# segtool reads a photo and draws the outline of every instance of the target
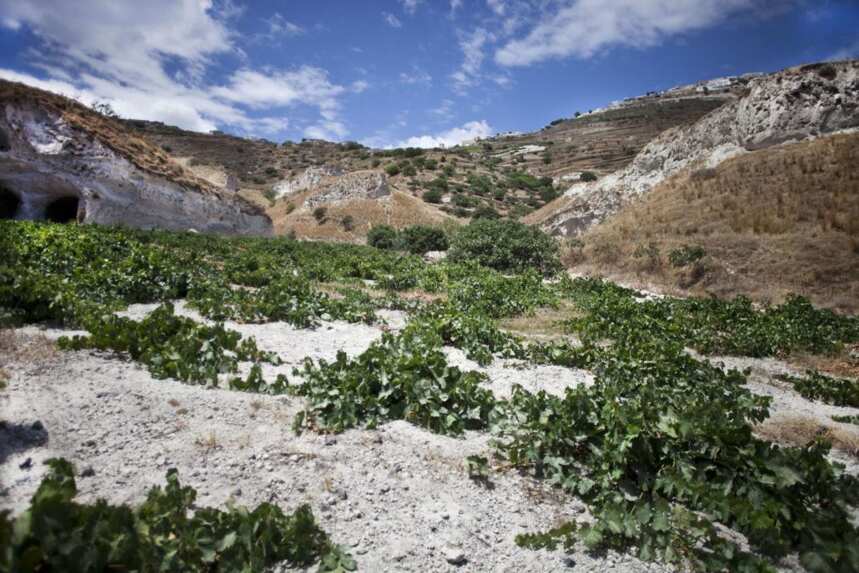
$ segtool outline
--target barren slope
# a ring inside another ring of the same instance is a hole
[[[789,291],[808,295],[815,303],[855,313],[859,310],[859,168],[859,134],[850,134],[773,147],[741,155],[712,168],[677,174],[582,236],[585,249],[575,249],[568,262],[581,264],[577,269],[665,287],[685,286],[694,291],[723,295],[749,294],[759,299],[781,300]],[[668,253],[685,245],[700,245],[707,254],[700,265],[673,270],[668,260]]]

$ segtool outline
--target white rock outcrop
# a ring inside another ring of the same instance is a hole
[[[142,228],[157,228],[177,230],[196,229],[202,232],[265,235],[273,233],[271,221],[261,210],[233,197],[235,193],[203,185],[197,188],[173,180],[169,177],[142,169],[103,143],[98,136],[68,123],[61,113],[32,104],[7,102],[0,111],[0,129],[5,144],[0,149],[0,188],[7,203],[14,202],[11,216],[18,219],[41,219],[58,217],[62,220],[76,219],[83,223],[118,224]]]
[[[285,197],[289,195],[317,187],[327,177],[342,175],[342,171],[338,166],[317,166],[308,167],[303,173],[295,177],[281,181],[274,185],[273,190],[277,198]]]
[[[692,125],[667,130],[648,144],[624,170],[611,174],[594,183],[572,185],[565,194],[569,203],[542,223],[543,227],[552,232],[567,235],[577,234],[615,211],[629,199],[647,192],[672,175],[688,168],[714,167],[723,161],[740,154],[783,143],[810,139],[859,127],[859,60],[803,66],[751,79],[744,95],[716,109]]]
[[[379,171],[367,170],[347,173],[342,175],[328,178],[319,183],[319,191],[306,199],[305,205],[312,208],[321,204],[335,203],[358,199],[378,199],[390,195],[390,191],[385,174]]]

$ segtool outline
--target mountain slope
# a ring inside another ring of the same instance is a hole
[[[752,151],[723,162],[716,167],[678,173],[580,236],[583,246],[573,250],[567,262],[576,264],[576,270],[650,286],[726,296],[745,294],[759,300],[781,301],[791,291],[808,296],[817,304],[856,313],[859,309],[859,133],[850,133]],[[704,257],[677,268],[671,264],[670,254],[688,246],[702,248]]]
[[[6,218],[49,219],[63,222],[73,220],[89,223],[118,224],[147,228],[185,229],[192,228],[202,231],[248,234],[268,234],[271,230],[271,221],[257,206],[192,174],[170,158],[163,150],[134,135],[119,122],[101,115],[70,99],[21,84],[0,81],[0,204],[0,215]]]
[[[572,186],[561,199],[527,218],[556,234],[576,235],[620,208],[632,198],[646,193],[670,176],[683,170],[715,166],[730,157],[786,142],[807,139],[859,127],[859,60],[799,67],[752,79],[741,97],[713,111],[692,125],[666,131],[647,145],[627,168],[593,183],[583,183]]]

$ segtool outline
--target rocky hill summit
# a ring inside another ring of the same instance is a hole
[[[713,168],[727,159],[749,152],[785,143],[817,138],[859,127],[859,60],[796,67],[773,74],[751,78],[740,97],[727,103],[690,125],[666,130],[643,148],[628,167],[594,182],[573,184],[558,201],[528,217],[531,222],[540,224],[555,234],[576,235],[615,212],[630,199],[644,194],[671,176],[683,170]]]
[[[127,225],[135,227],[206,231],[233,234],[271,234],[272,222],[260,208],[239,197],[227,187],[218,187],[191,174],[162,150],[129,132],[121,123],[97,113],[69,99],[24,85],[2,81],[0,87],[0,213],[3,218],[29,219]]]

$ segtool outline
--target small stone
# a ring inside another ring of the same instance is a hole
[[[242,494],[242,489],[239,487],[238,487],[234,489],[231,494],[234,497],[240,497]]]
[[[467,560],[464,553],[461,549],[453,547],[446,547],[443,551],[444,559],[449,563],[455,565],[461,565],[465,564]]]
[[[86,478],[95,476],[95,471],[91,466],[86,468],[80,473],[81,477]]]
[[[336,444],[337,442],[336,438],[333,436],[329,435],[325,437],[324,441],[324,445],[327,446],[331,446]]]
[[[32,458],[28,457],[26,460],[19,465],[19,468],[23,470],[29,470],[32,466]]]

